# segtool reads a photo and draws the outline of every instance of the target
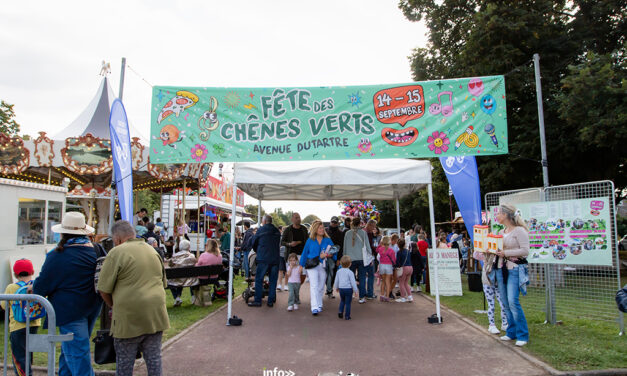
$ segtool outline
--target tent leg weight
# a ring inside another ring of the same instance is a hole
[[[443,318],[441,316],[439,320],[437,314],[433,314],[427,318],[428,323],[431,324],[440,324],[443,322]]]

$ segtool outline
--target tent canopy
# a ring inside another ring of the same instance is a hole
[[[346,161],[342,160],[324,161],[307,161],[298,163],[268,162],[234,163],[234,179],[237,186],[249,195],[259,200],[297,200],[320,201],[347,200],[387,200],[400,198],[417,191],[431,183],[431,166],[430,161],[402,159],[379,159],[381,160]]]

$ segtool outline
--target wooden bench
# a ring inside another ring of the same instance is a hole
[[[226,268],[223,267],[223,265],[211,265],[207,266],[194,266],[174,268],[166,268],[165,270],[167,279],[189,278],[203,276],[220,275]]]

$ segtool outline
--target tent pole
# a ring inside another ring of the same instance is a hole
[[[237,185],[235,179],[235,166],[234,168],[232,206],[231,227],[230,246],[229,269],[228,297],[228,309],[227,326],[229,325],[229,321],[232,316],[232,310],[233,288],[233,261],[234,257],[235,235],[234,231],[236,227],[236,203]]]
[[[198,179],[197,200],[197,244],[196,257],[198,258],[200,254],[200,245],[199,247],[200,241],[200,237],[201,233],[200,228],[201,228],[200,223],[201,225],[200,218],[200,178]]]
[[[434,211],[433,199],[432,184],[430,183],[427,185],[428,189],[429,205],[430,223],[431,231],[433,256],[434,274],[435,293],[436,305],[436,314],[438,319],[438,323],[441,323],[440,300],[439,293],[438,270],[438,262],[439,264],[437,249],[435,246],[436,242]]]
[[[183,224],[186,224],[186,213],[185,209],[186,199],[186,179],[184,179],[183,182],[182,202],[182,213],[181,211],[182,220]]]
[[[400,238],[401,227],[400,222],[400,217],[399,204],[399,200],[398,197],[395,201],[396,207],[396,211],[397,229],[399,237]]]
[[[260,226],[261,222],[261,199],[259,199],[258,202],[258,217],[257,226]]]

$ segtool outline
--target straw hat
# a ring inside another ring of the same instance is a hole
[[[85,219],[84,215],[78,212],[66,212],[63,217],[62,222],[63,223],[52,226],[51,230],[56,233],[67,234],[89,235],[94,233],[94,228],[90,226],[86,225]]]

